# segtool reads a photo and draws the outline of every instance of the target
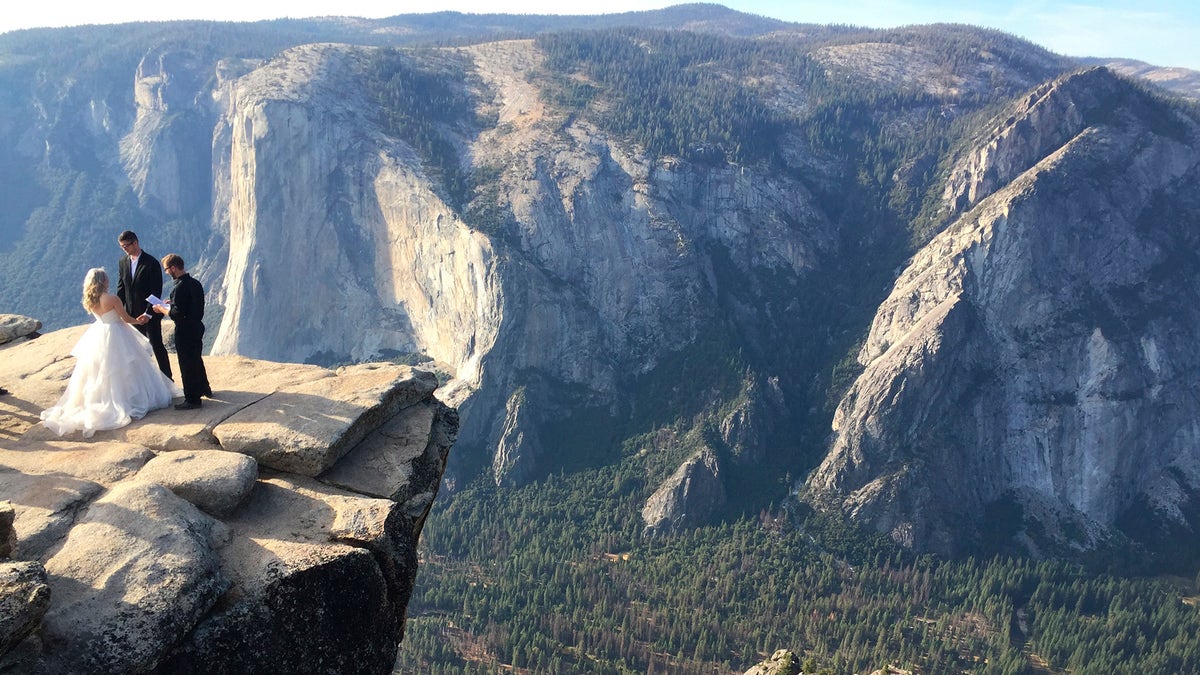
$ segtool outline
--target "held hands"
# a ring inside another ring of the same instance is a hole
[[[143,325],[149,322],[151,318],[148,314],[143,314],[136,317],[134,322],[138,325]]]

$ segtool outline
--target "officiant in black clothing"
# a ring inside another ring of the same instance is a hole
[[[127,229],[118,236],[118,243],[127,255],[121,257],[118,264],[117,295],[122,302],[127,313],[132,317],[138,317],[149,309],[147,299],[151,294],[161,298],[163,290],[163,279],[158,259],[142,250],[137,235]],[[172,370],[162,336],[162,317],[151,313],[151,321],[133,326],[148,338],[160,369],[168,378],[172,378]]]
[[[186,272],[183,259],[176,254],[168,254],[162,258],[162,269],[175,280],[167,306],[155,306],[154,311],[164,315],[169,315],[175,323],[175,344],[185,401],[174,406],[178,410],[201,408],[201,397],[207,396],[211,398],[212,394],[202,357],[204,328],[202,320],[204,309],[204,291],[202,285]]]

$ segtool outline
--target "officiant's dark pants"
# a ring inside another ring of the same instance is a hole
[[[202,357],[204,327],[201,324],[198,328],[186,327],[176,322],[175,343],[185,400],[191,403],[200,403],[201,397],[212,395]]]
[[[167,350],[163,342],[161,325],[162,321],[161,316],[155,318],[143,325],[134,325],[136,329],[148,338],[160,369],[168,378],[172,378],[172,370],[169,359]]]

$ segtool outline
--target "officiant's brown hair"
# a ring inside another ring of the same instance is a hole
[[[165,269],[166,268],[175,267],[181,270],[185,270],[184,260],[178,255],[173,253],[163,256],[161,261]]]

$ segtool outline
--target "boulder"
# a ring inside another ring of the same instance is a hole
[[[53,672],[145,672],[156,665],[163,646],[181,640],[229,586],[213,546],[213,536],[221,531],[221,525],[163,487],[152,484],[119,485],[92,504],[45,565],[53,600],[42,624],[42,639],[54,648],[46,657],[48,666]]]
[[[257,463],[249,456],[218,450],[194,450],[163,453],[149,461],[138,475],[138,480],[159,484],[211,515],[218,517],[230,515],[247,496],[255,484],[257,477]]]
[[[41,321],[26,316],[11,314],[0,314],[0,344],[5,344],[34,334],[43,327]]]
[[[50,602],[50,592],[45,569],[37,562],[0,562],[0,656],[6,654],[39,626]]]

